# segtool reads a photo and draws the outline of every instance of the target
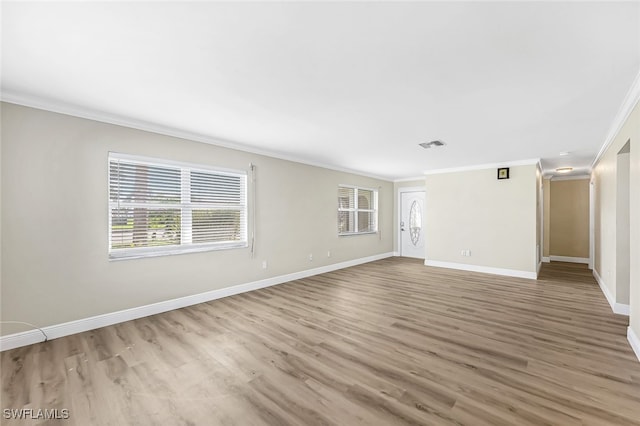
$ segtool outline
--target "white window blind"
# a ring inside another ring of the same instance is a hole
[[[351,235],[377,232],[377,190],[341,185],[338,188],[338,235]]]
[[[247,247],[246,172],[241,172],[212,169],[207,167],[112,153],[109,156],[109,252],[111,258],[139,257],[226,248]]]

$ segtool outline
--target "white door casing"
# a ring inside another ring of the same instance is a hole
[[[425,197],[425,191],[414,191],[410,192],[401,192],[401,207],[399,228],[400,240],[400,256],[425,259],[425,213],[424,209]]]

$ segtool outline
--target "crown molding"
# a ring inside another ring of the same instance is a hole
[[[313,161],[275,151],[254,148],[247,145],[163,125],[104,112],[61,101],[27,95],[12,91],[3,90],[0,94],[0,101],[62,114],[149,132],[213,145],[221,147],[302,164],[375,179],[393,183],[393,178],[385,177],[356,170]]]
[[[396,179],[392,182],[397,183],[414,181],[424,181],[424,175],[421,176],[413,177]]]
[[[620,131],[638,102],[640,101],[640,71],[639,71],[626,95],[620,108],[611,126],[602,146],[595,158],[591,166],[592,170],[597,165],[601,158],[608,149]]]
[[[529,165],[535,165],[540,163],[540,159],[536,158],[534,159],[530,159],[513,161],[497,163],[490,163],[468,166],[449,168],[429,170],[424,172],[424,175],[428,175],[449,173],[453,173],[477,170],[492,169],[492,168],[511,167]]]

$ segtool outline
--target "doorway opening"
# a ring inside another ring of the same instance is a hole
[[[617,154],[616,179],[616,287],[615,298],[617,304],[625,305],[629,305],[630,287],[630,139]]]

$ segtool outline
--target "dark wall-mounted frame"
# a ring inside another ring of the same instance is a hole
[[[498,168],[497,171],[497,179],[501,180],[502,179],[509,179],[509,168]]]

